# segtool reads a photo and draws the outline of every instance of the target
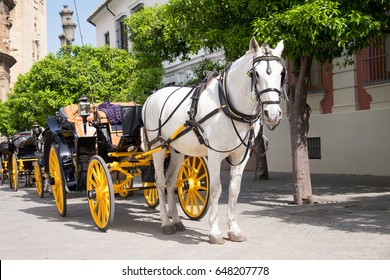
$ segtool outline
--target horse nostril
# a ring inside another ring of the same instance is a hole
[[[268,118],[269,118],[269,115],[267,110],[265,110],[264,113],[265,117]]]
[[[279,111],[279,119],[283,118],[282,117],[282,111]]]

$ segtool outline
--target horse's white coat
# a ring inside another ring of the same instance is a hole
[[[221,111],[201,124],[209,141],[210,146],[218,152],[201,145],[192,131],[177,139],[170,144],[171,149],[171,162],[165,177],[163,168],[165,150],[153,153],[153,161],[156,173],[156,181],[160,202],[160,211],[163,233],[170,234],[177,230],[185,230],[178,213],[174,197],[177,174],[185,155],[201,157],[207,156],[210,182],[210,205],[209,212],[210,231],[209,236],[210,242],[219,244],[224,242],[218,223],[218,203],[221,192],[220,172],[222,159],[229,157],[232,163],[239,163],[245,155],[246,147],[242,144],[233,127],[232,120]],[[232,64],[226,79],[226,86],[233,105],[240,112],[250,115],[256,114],[259,105],[251,90],[251,78],[246,74],[253,66],[254,57],[263,56],[267,51],[274,56],[280,57],[283,49],[283,40],[274,49],[264,46],[260,47],[254,38],[250,43],[250,49],[247,53]],[[162,125],[190,90],[189,88],[184,87],[171,94],[178,87],[166,87],[156,92],[148,99],[143,108],[144,132],[149,140],[155,140],[160,117]],[[236,166],[232,165],[230,173],[229,196],[227,219],[229,227],[228,237],[234,241],[245,241],[237,222],[237,200],[240,189],[242,175],[249,156],[242,163]],[[256,86],[259,92],[267,88],[280,88],[282,67],[280,61],[272,60],[270,61],[261,61],[255,64],[255,70],[259,78]],[[196,121],[220,106],[217,79],[213,79],[201,95],[198,106]],[[161,129],[161,139],[167,139],[182,125],[189,119],[188,113],[192,100],[188,97],[181,105],[165,125]],[[282,113],[279,104],[268,104],[263,106],[263,114],[262,118],[265,124],[272,127],[279,123]],[[250,124],[234,121],[240,136],[247,141]],[[260,95],[262,101],[279,101],[278,92],[270,91]],[[257,136],[260,127],[259,120],[253,124]],[[167,210],[164,192],[164,186],[167,186],[168,209]],[[266,73],[267,63],[272,70],[270,75]],[[159,142],[150,148],[158,146]]]

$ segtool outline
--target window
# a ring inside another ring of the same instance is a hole
[[[312,93],[324,91],[324,75],[325,71],[324,66],[317,62],[318,61],[313,61],[311,68],[310,79],[308,84],[307,89],[309,93]]]
[[[321,159],[321,138],[319,137],[309,137],[307,140],[308,149],[308,153],[309,159]]]
[[[373,45],[363,50],[362,55],[363,77],[363,83],[368,84],[386,82],[390,82],[390,36],[388,36],[381,41],[381,46]]]
[[[108,32],[104,34],[104,39],[105,45],[110,45],[110,37],[109,32]]]
[[[130,10],[131,15],[132,14],[137,12],[141,10],[144,6],[144,4],[142,3],[140,3],[138,4]]]
[[[126,26],[124,23],[125,16],[122,16],[116,23],[116,30],[117,42],[117,46],[118,48],[128,50],[128,40]]]

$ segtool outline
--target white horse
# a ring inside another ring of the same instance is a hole
[[[185,230],[178,213],[174,195],[177,173],[184,159],[184,155],[200,157],[207,156],[210,182],[210,198],[209,219],[210,227],[209,240],[211,244],[221,244],[225,242],[218,225],[218,203],[221,192],[220,172],[222,160],[228,157],[231,163],[228,210],[227,217],[229,228],[228,236],[230,240],[240,242],[246,240],[237,222],[237,201],[241,183],[242,174],[249,157],[248,150],[252,141],[259,131],[261,121],[271,129],[277,126],[282,116],[280,105],[281,87],[284,75],[284,68],[280,60],[284,45],[282,40],[274,50],[267,45],[259,46],[256,39],[252,38],[247,53],[227,67],[221,75],[211,80],[200,93],[197,106],[191,106],[197,97],[192,96],[193,92],[192,88],[186,87],[167,87],[159,90],[149,97],[144,106],[142,114],[144,126],[142,130],[144,145],[152,149],[161,145],[164,149],[153,154],[156,184],[160,202],[160,212],[163,234],[171,234],[177,231]],[[164,153],[168,146],[171,152],[171,160],[166,174],[164,174]],[[184,124],[189,132],[176,137],[177,129]],[[164,193],[165,185],[167,190],[168,210],[167,208]]]

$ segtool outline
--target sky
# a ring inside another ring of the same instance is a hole
[[[74,11],[72,20],[76,23],[75,40],[72,44],[78,45],[82,45],[80,31],[81,30],[84,45],[89,44],[96,46],[96,31],[94,26],[87,21],[87,19],[105,0],[46,0],[47,10],[47,29],[48,53],[56,53],[60,47],[60,41],[58,37],[62,32],[60,12],[66,4],[70,10]],[[75,4],[76,3],[80,24],[77,19]]]

